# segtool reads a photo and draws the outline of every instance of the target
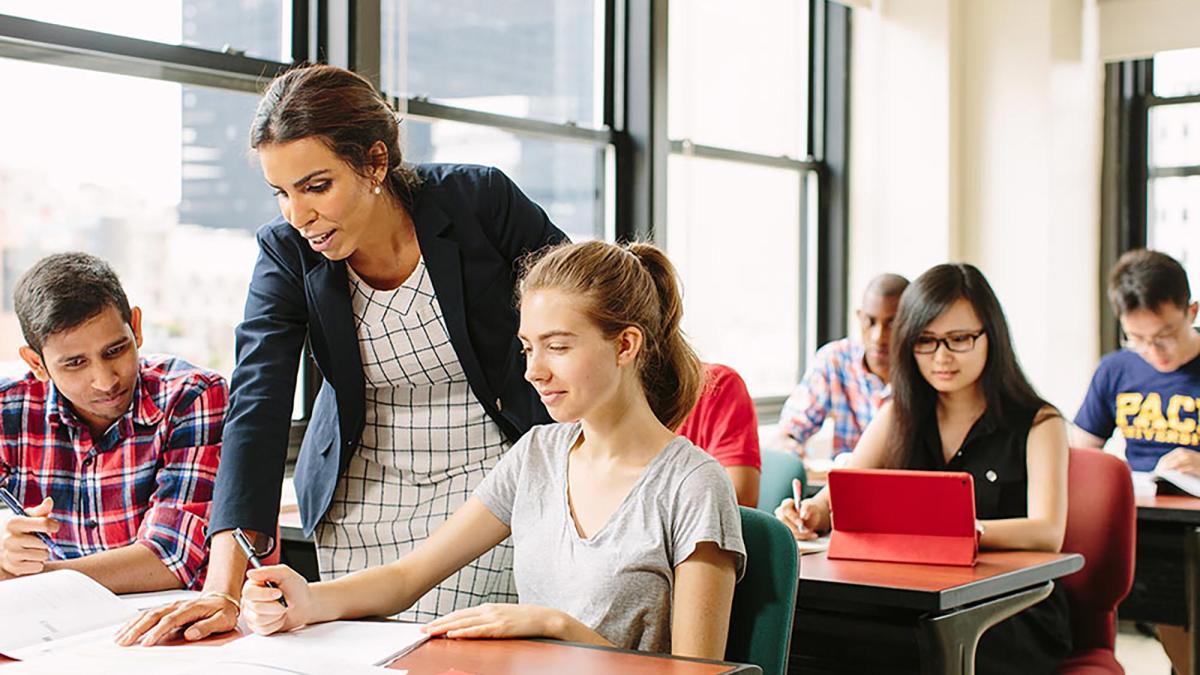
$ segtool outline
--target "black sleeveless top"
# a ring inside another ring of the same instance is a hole
[[[1021,410],[1002,417],[985,413],[971,428],[957,452],[949,461],[945,461],[935,413],[930,416],[922,427],[922,433],[908,459],[906,469],[967,472],[973,477],[977,519],[984,520],[1027,517],[1028,513],[1026,449],[1029,432],[1038,410]],[[1071,634],[1066,596],[1058,585],[1047,599],[988,630],[980,640],[976,656],[976,673],[1011,673],[1023,675],[1054,672],[1059,663],[1071,653]]]
[[[925,432],[909,458],[907,469],[967,472],[973,476],[977,518],[983,520],[1027,517],[1027,480],[1026,447],[1028,434],[1037,411],[1020,411],[1004,421],[986,413],[972,426],[956,454],[946,463],[935,414],[931,416],[923,427]]]

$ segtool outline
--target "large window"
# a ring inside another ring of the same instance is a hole
[[[211,50],[237,52],[269,60],[286,61],[291,59],[291,49],[286,37],[291,29],[292,3],[288,0],[113,0],[102,2],[83,0],[0,0],[0,13],[47,23],[174,45],[187,45]]]
[[[143,308],[146,351],[175,353],[229,375],[233,364],[233,335],[256,252],[252,229],[277,213],[274,201],[258,180],[250,180],[246,155],[224,141],[224,123],[245,119],[254,105],[254,96],[117,75],[0,59],[0,80],[15,88],[45,90],[35,106],[0,106],[0,218],[0,249],[3,255],[3,304],[0,355],[13,360],[22,341],[12,312],[11,291],[16,279],[36,260],[55,251],[80,250],[101,255],[117,269],[131,302]],[[83,109],[79,100],[95,101]]]
[[[0,0],[9,39],[0,43],[0,79],[11,96],[0,113],[0,266],[0,368],[10,376],[25,370],[16,354],[21,338],[10,299],[14,283],[36,260],[55,252],[79,250],[98,254],[115,266],[131,302],[143,308],[144,353],[171,353],[230,376],[234,359],[234,328],[239,321],[256,254],[255,228],[278,215],[278,209],[246,147],[246,130],[257,101],[254,81],[233,70],[227,87],[189,83],[187,76],[165,79],[125,74],[128,56],[160,54],[184,68],[190,60],[216,57],[252,72],[275,72],[292,48],[289,39],[291,2],[256,0],[228,3],[211,0],[124,0],[111,2]],[[209,71],[195,81],[218,84],[223,74]],[[294,417],[304,418],[304,388],[300,388]],[[33,40],[45,36],[63,41],[61,45]],[[260,61],[244,55],[255,54],[272,60]]]
[[[808,146],[810,3],[782,0],[759,1],[751,13],[739,5],[718,0],[671,3],[669,16],[668,57],[670,158],[668,164],[667,249],[680,271],[686,291],[684,323],[703,359],[726,363],[740,372],[756,398],[786,396],[799,377],[805,354],[814,349],[804,329],[813,319],[807,303],[809,262],[808,229],[817,225],[806,206],[817,199],[816,163]]]
[[[245,151],[245,130],[257,100],[255,94],[0,58],[0,79],[21,105],[0,105],[0,246],[3,268],[0,352],[8,373],[20,369],[15,350],[22,343],[11,306],[12,283],[38,258],[63,250],[82,250],[99,254],[114,264],[132,301],[144,310],[145,351],[177,354],[229,375],[233,365],[233,329],[238,321],[256,251],[253,229],[279,212]],[[56,3],[0,1],[0,12],[166,43],[205,45],[238,44],[278,57],[281,49],[281,2],[241,2],[241,13],[219,11],[218,3],[195,0],[96,3],[64,0]]]
[[[1171,255],[1180,261],[1188,271],[1193,296],[1200,295],[1200,209],[1200,49],[1161,53],[1154,58],[1152,67],[1153,93],[1148,106],[1147,148],[1148,152],[1147,220],[1147,245]]]
[[[605,3],[601,0],[433,0],[425,1],[385,0],[381,6],[381,87],[399,99],[408,116],[403,132],[405,150],[410,161],[488,164],[504,170],[573,240],[612,237],[612,222],[607,208],[613,187],[606,180],[612,137],[603,120],[605,32]]]
[[[1104,143],[1102,179],[1100,273],[1098,277],[1101,343],[1104,349],[1118,348],[1118,324],[1102,289],[1106,287],[1109,270],[1123,251],[1148,246],[1178,259],[1188,272],[1193,297],[1200,295],[1200,247],[1195,236],[1200,226],[1200,48],[1159,53],[1151,58],[1106,64]]]
[[[233,337],[257,251],[253,231],[278,210],[246,145],[247,127],[260,90],[275,74],[301,61],[323,61],[354,69],[378,84],[402,118],[402,146],[409,161],[489,164],[502,169],[574,239],[652,237],[665,245],[685,277],[686,327],[706,358],[738,367],[757,397],[786,393],[810,350],[816,268],[809,263],[819,241],[831,173],[818,147],[823,133],[813,121],[824,85],[814,79],[813,11],[826,12],[828,0],[768,0],[750,12],[713,0],[389,0],[343,3],[283,0],[0,0],[0,78],[8,95],[0,113],[0,358],[10,373],[23,367],[13,359],[20,340],[10,301],[12,284],[36,259],[55,251],[84,250],[103,256],[116,266],[132,300],[145,310],[146,352],[171,352],[230,375],[234,360]],[[305,387],[297,397],[296,418],[304,421]]]

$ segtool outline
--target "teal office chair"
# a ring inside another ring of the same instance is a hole
[[[786,675],[795,609],[800,561],[795,541],[789,529],[781,522],[759,510],[740,507],[743,536],[747,554],[745,575],[735,588],[725,659],[729,661],[759,665],[765,675]]]
[[[762,448],[761,453],[761,462],[760,487],[758,509],[772,514],[781,501],[793,495],[792,480],[799,479],[803,486],[807,485],[806,474],[802,459],[793,452],[774,449]]]

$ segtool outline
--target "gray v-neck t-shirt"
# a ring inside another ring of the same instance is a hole
[[[711,542],[735,555],[738,579],[742,576],[746,559],[739,512],[730,479],[717,461],[683,437],[677,436],[648,465],[621,504],[601,528],[588,538],[580,537],[569,511],[567,491],[568,456],[582,428],[576,423],[535,426],[518,441],[476,489],[475,494],[491,512],[511,529],[514,548],[514,578],[520,602],[563,610],[619,647],[655,652],[671,651],[671,611],[675,567],[687,559],[700,542]]]

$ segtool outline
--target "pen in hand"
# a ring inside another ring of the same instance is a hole
[[[235,540],[247,557],[250,564],[257,569],[262,567],[261,563],[246,533],[240,528],[235,528],[233,535]],[[289,607],[281,592],[280,596],[277,600],[284,608]],[[264,583],[267,587],[279,589],[277,585],[269,580]]]
[[[17,499],[4,487],[0,485],[0,499],[15,515],[23,517],[29,517],[28,514]],[[34,532],[33,534],[46,545],[50,552],[51,559],[65,560],[67,556],[60,546],[51,539],[49,535],[43,532]]]

